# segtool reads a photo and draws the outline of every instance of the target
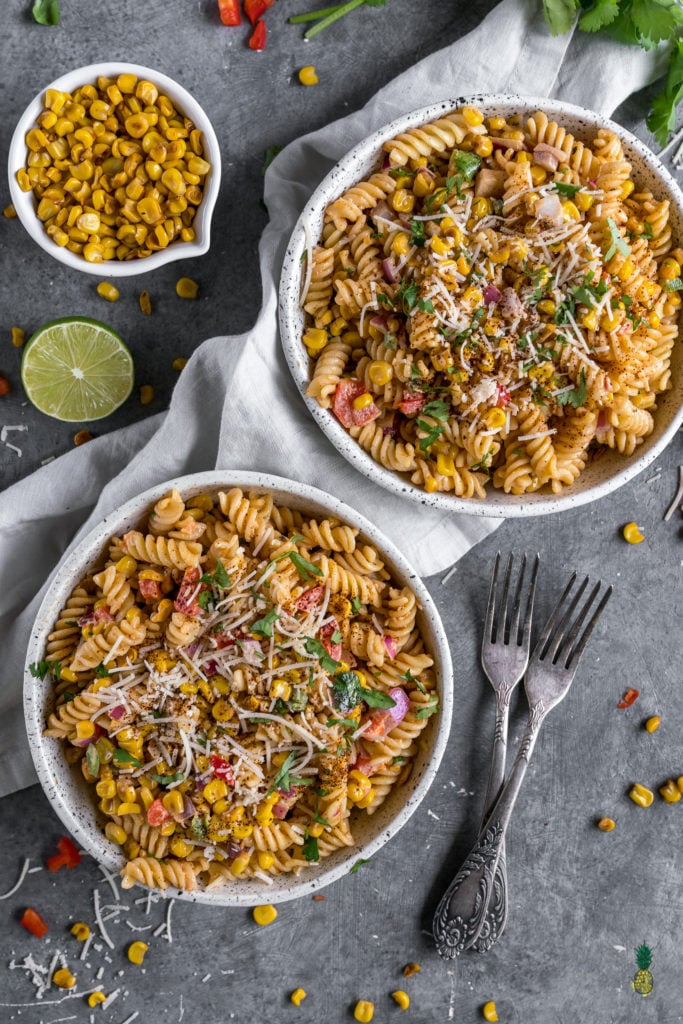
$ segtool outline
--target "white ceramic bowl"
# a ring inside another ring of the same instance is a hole
[[[419,620],[435,663],[440,709],[423,732],[410,780],[393,792],[373,816],[360,815],[353,825],[358,844],[335,854],[297,875],[276,877],[270,886],[256,880],[233,881],[217,891],[188,893],[167,889],[167,895],[218,906],[232,906],[279,902],[312,893],[349,872],[356,860],[370,858],[405,824],[424,797],[437,772],[449,734],[453,701],[451,660],[447,638],[431,596],[404,557],[378,529],[351,507],[311,486],[271,475],[237,471],[214,471],[180,478],[155,486],[114,511],[67,556],[57,570],[31,630],[24,680],[24,710],[29,743],[39,780],[52,806],[69,831],[95,859],[116,872],[125,864],[121,852],[102,835],[93,787],[86,784],[79,770],[67,764],[60,741],[42,735],[52,699],[50,682],[34,679],[27,666],[42,659],[47,636],[73,588],[101,559],[109,538],[136,526],[158,498],[176,486],[185,497],[237,486],[247,490],[272,492],[275,502],[316,515],[332,515],[359,528],[367,540],[376,546],[398,582],[412,587],[422,607]]]
[[[683,242],[683,194],[664,166],[641,141],[613,121],[577,106],[554,100],[506,95],[476,95],[453,99],[407,113],[363,140],[340,160],[315,191],[298,220],[285,254],[279,292],[279,315],[282,344],[292,375],[311,414],[335,447],[362,473],[390,491],[415,501],[447,511],[495,517],[525,517],[561,511],[593,501],[621,486],[650,465],[673,437],[683,421],[683,344],[677,343],[672,358],[672,389],[658,397],[654,431],[629,459],[611,450],[587,466],[573,486],[560,495],[540,493],[517,496],[490,487],[484,499],[461,499],[446,493],[429,493],[410,483],[408,477],[386,469],[360,447],[331,413],[305,394],[310,378],[310,361],[301,339],[304,328],[304,315],[299,303],[303,255],[306,250],[306,229],[315,245],[321,231],[325,207],[347,189],[380,167],[383,155],[382,143],[408,129],[424,124],[464,104],[475,105],[488,116],[520,114],[530,115],[540,108],[580,139],[590,139],[599,127],[607,127],[621,138],[637,182],[651,189],[656,196],[670,198],[673,235]]]
[[[159,71],[135,64],[114,61],[88,65],[66,73],[42,89],[25,110],[16,127],[9,146],[8,170],[11,198],[21,222],[35,242],[52,256],[71,268],[101,277],[129,277],[153,270],[170,262],[202,255],[209,250],[211,218],[219,190],[221,174],[221,160],[218,140],[207,115],[191,94],[175,81]],[[204,187],[204,195],[193,222],[197,237],[191,242],[174,241],[166,248],[148,256],[127,261],[111,260],[96,264],[54,243],[37,217],[34,192],[23,192],[17,183],[16,172],[26,165],[27,152],[25,136],[43,109],[43,101],[47,88],[70,92],[87,83],[94,83],[98,76],[116,77],[124,73],[130,73],[153,82],[202,132],[206,150],[205,156],[212,166]]]

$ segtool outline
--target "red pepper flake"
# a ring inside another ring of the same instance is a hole
[[[639,696],[639,690],[632,688],[628,688],[621,701],[617,704],[617,708],[622,709],[627,708],[633,705]]]
[[[19,923],[32,933],[35,937],[40,939],[44,937],[48,930],[48,925],[39,913],[33,908],[27,906]]]
[[[59,853],[47,858],[46,863],[49,871],[53,873],[66,866],[69,870],[80,864],[81,858],[79,850],[69,837],[63,836],[57,841],[57,846]]]
[[[267,30],[265,21],[259,20],[256,24],[254,30],[249,39],[248,45],[253,50],[258,51],[262,51],[265,49],[267,37]]]
[[[326,901],[327,897],[324,895],[318,894],[316,894],[311,898],[315,901]]]

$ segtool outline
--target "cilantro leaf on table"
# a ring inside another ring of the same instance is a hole
[[[669,39],[679,26],[683,25],[683,9],[676,0],[632,0],[630,10],[633,24],[642,37],[651,40],[653,44]]]
[[[46,26],[51,26],[58,25],[60,21],[60,10],[58,0],[35,0],[32,9],[32,16],[34,21],[39,24]]]

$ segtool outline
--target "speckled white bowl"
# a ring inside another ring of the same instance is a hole
[[[306,250],[306,227],[314,241],[320,237],[325,207],[348,188],[380,167],[383,155],[382,144],[399,133],[432,120],[465,103],[477,106],[488,116],[532,113],[540,108],[580,139],[590,139],[599,127],[607,127],[621,137],[627,157],[633,164],[635,180],[671,202],[671,218],[674,235],[683,241],[683,194],[664,166],[641,141],[613,121],[581,107],[555,100],[507,95],[478,95],[456,98],[407,113],[366,138],[340,160],[315,191],[298,220],[285,254],[279,292],[279,319],[282,344],[292,375],[312,416],[341,454],[366,476],[387,489],[419,503],[452,512],[498,517],[527,517],[561,511],[599,499],[633,478],[650,464],[669,443],[683,421],[683,344],[677,343],[672,360],[672,389],[658,397],[654,431],[629,459],[610,451],[587,466],[574,485],[563,494],[534,493],[522,496],[508,495],[490,486],[484,499],[461,499],[449,494],[428,494],[404,476],[381,466],[355,442],[331,413],[305,394],[310,377],[310,361],[301,339],[304,327],[304,315],[299,303],[303,255]]]
[[[88,65],[66,73],[42,89],[27,107],[16,126],[9,148],[8,170],[11,199],[21,222],[35,242],[56,259],[74,269],[97,276],[122,278],[142,274],[176,260],[189,258],[205,254],[209,250],[211,218],[218,194],[221,175],[221,159],[218,141],[208,116],[192,95],[177,82],[157,70],[134,64],[112,61]],[[211,166],[204,189],[204,194],[193,221],[196,237],[192,242],[173,241],[167,248],[142,258],[126,261],[110,260],[97,264],[88,262],[81,256],[55,244],[36,215],[36,204],[33,192],[23,192],[17,183],[16,172],[25,166],[27,154],[25,136],[43,109],[43,99],[48,88],[70,92],[87,83],[94,83],[99,75],[114,78],[123,73],[130,73],[153,82],[202,132],[206,150],[205,155]]]
[[[24,678],[24,711],[29,742],[38,777],[51,805],[68,830],[94,858],[116,873],[125,863],[119,849],[102,835],[93,787],[86,784],[78,768],[66,763],[60,741],[42,735],[52,699],[50,682],[34,679],[27,666],[42,659],[47,636],[70,593],[83,576],[100,563],[109,538],[136,526],[158,498],[175,486],[186,497],[238,486],[246,490],[271,491],[276,502],[315,515],[332,515],[359,528],[367,541],[375,545],[398,582],[412,587],[422,607],[419,620],[435,662],[441,713],[431,718],[424,732],[408,783],[396,789],[373,816],[359,815],[353,826],[358,845],[340,851],[297,876],[280,876],[269,886],[256,880],[235,881],[214,892],[182,893],[170,888],[165,894],[215,906],[252,905],[265,902],[276,903],[310,894],[348,873],[357,860],[370,858],[405,824],[424,797],[437,772],[449,735],[453,699],[452,668],[448,642],[435,605],[423,584],[398,549],[367,519],[344,503],[310,486],[276,476],[240,471],[215,471],[183,477],[155,486],[111,513],[65,558],[55,574],[31,631]]]

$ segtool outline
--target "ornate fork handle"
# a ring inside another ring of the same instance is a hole
[[[434,936],[438,952],[443,958],[452,959],[468,948],[472,947],[485,929],[489,905],[495,908],[500,899],[496,889],[497,871],[503,849],[505,835],[545,713],[542,701],[530,708],[528,725],[508,779],[472,850],[443,896],[434,919]]]

